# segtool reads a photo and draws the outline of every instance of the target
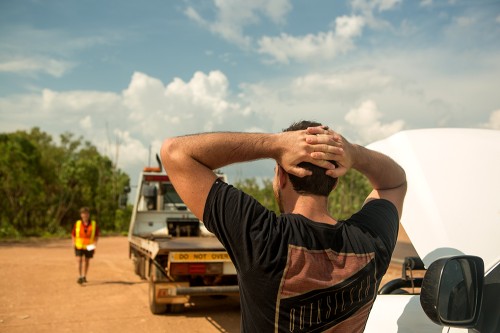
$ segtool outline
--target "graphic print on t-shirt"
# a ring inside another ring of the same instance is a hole
[[[287,263],[282,279],[279,291],[276,308],[275,331],[280,327],[288,327],[290,332],[353,332],[362,331],[376,294],[376,270],[374,253],[359,254],[351,253],[338,253],[330,249],[324,250],[311,250],[301,247],[289,245]]]

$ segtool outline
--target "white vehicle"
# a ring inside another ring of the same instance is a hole
[[[203,224],[189,210],[176,192],[166,173],[159,168],[145,168],[139,178],[139,184],[129,229],[129,256],[133,259],[135,271],[141,278],[149,280],[149,301],[150,309],[153,314],[160,314],[166,312],[180,312],[192,295],[224,295],[235,294],[239,292],[237,281],[236,270],[223,246],[218,239],[205,228]],[[193,187],[196,187],[196,179],[193,179]],[[221,179],[225,180],[225,175],[220,174]]]
[[[405,269],[426,268],[424,279],[414,279],[406,277],[390,282],[383,287],[375,302],[364,332],[406,333],[465,332],[500,333],[500,131],[477,129],[427,129],[400,132],[384,140],[373,143],[368,147],[390,156],[406,170],[408,182],[408,192],[405,200],[401,222],[421,259],[408,259]],[[411,294],[403,288],[412,286],[419,287],[420,294]]]

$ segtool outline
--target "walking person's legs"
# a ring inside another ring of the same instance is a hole
[[[85,257],[84,266],[83,282],[87,282],[86,276],[87,276],[90,260],[92,258],[88,257]]]
[[[79,276],[77,283],[81,284],[81,283],[85,282],[83,280],[83,273],[82,275],[83,269],[83,254],[81,251],[77,250],[75,250],[76,257],[77,261],[77,265]]]

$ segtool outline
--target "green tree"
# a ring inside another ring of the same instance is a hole
[[[351,168],[344,176],[340,177],[336,189],[329,195],[329,211],[336,219],[340,220],[349,218],[350,216],[361,208],[366,198],[371,191],[371,186],[366,178],[361,174]]]
[[[70,133],[65,133],[60,136],[60,144],[54,143],[51,136],[43,132],[38,128],[34,128],[29,132],[22,131],[6,134],[0,134],[0,193],[5,200],[0,201],[0,237],[27,236],[67,233],[79,215],[78,211],[81,206],[90,206],[102,229],[112,231],[122,231],[127,229],[123,219],[130,215],[130,208],[120,212],[119,197],[129,185],[129,177],[115,166],[109,158],[101,155],[91,143],[80,138],[76,138]],[[120,221],[116,222],[117,215]]]
[[[265,207],[270,210],[277,212],[279,212],[279,208],[274,196],[273,188],[272,184],[272,180],[268,178],[262,178],[260,185],[256,178],[249,178],[241,180],[237,180],[234,185],[236,187],[255,198]]]
[[[329,195],[329,212],[337,219],[345,219],[350,217],[351,215],[362,207],[364,201],[371,190],[371,186],[366,178],[358,172],[354,170],[349,170],[344,176],[340,178],[336,189]],[[257,199],[264,207],[279,213],[278,205],[275,199],[271,179],[265,178],[259,182],[255,177],[242,180],[237,180],[234,185],[241,190]]]
[[[44,200],[43,185],[43,181],[38,173],[40,166],[41,158],[40,153],[32,142],[21,136],[11,136],[2,134],[0,137],[0,173],[1,185],[0,192],[5,200],[0,200],[1,213],[0,222],[0,233],[24,234],[29,235],[38,228],[34,221],[37,211],[43,208],[40,204]]]

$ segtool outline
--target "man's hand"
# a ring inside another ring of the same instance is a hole
[[[353,165],[353,155],[356,147],[349,143],[344,137],[325,126],[319,126],[317,127],[309,127],[306,131],[307,134],[306,141],[311,147],[313,151],[310,154],[311,157],[320,163],[324,163],[328,161],[335,161],[338,167],[326,168],[326,174],[332,177],[339,177],[344,175]],[[315,163],[313,164],[324,166],[319,164]]]
[[[307,162],[326,169],[328,174],[335,173],[336,169],[335,165],[329,161],[343,159],[344,153],[342,146],[342,137],[333,132],[328,130],[328,127],[322,126],[318,126],[306,130],[283,132],[278,134],[280,142],[279,146],[283,147],[275,158],[278,163],[286,172],[294,175],[300,177],[311,175],[311,171],[297,166],[302,162]]]
[[[339,177],[343,175],[351,168],[355,169],[367,177],[374,190],[366,198],[365,203],[372,200],[381,198],[391,201],[396,207],[401,217],[407,185],[405,172],[396,162],[389,157],[380,153],[349,142],[339,134],[327,128],[317,127],[311,127],[306,130],[308,134],[314,134],[314,136],[308,136],[306,141],[314,146],[315,152],[311,153],[311,157],[322,160],[333,160],[337,162],[338,168],[334,169],[330,169],[325,172],[330,176],[335,177]],[[341,149],[342,153],[338,153]]]

